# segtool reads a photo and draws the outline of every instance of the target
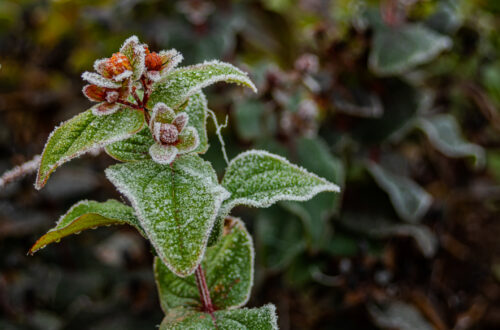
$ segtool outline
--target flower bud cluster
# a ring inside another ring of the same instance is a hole
[[[117,111],[122,105],[140,109],[144,108],[153,83],[161,80],[174,68],[182,61],[182,55],[174,49],[165,51],[161,51],[158,53],[150,51],[147,45],[141,44],[136,36],[132,36],[126,40],[118,52],[113,54],[110,58],[106,58],[98,60],[94,63],[94,68],[96,72],[87,72],[83,73],[82,78],[90,83],[83,88],[84,95],[90,100],[99,103],[92,108],[94,115],[102,115],[111,114]],[[143,99],[139,100],[135,91],[141,88],[144,90]],[[130,103],[128,99],[132,95],[137,103]]]

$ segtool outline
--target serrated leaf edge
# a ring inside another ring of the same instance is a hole
[[[247,237],[249,242],[250,257],[251,261],[250,270],[250,280],[249,289],[243,302],[237,305],[230,306],[225,310],[230,310],[239,308],[247,304],[250,298],[252,289],[254,284],[255,260],[255,249],[252,236],[247,229],[244,222],[240,218],[234,217],[229,216],[229,218],[236,223],[232,227],[240,226]]]
[[[249,243],[250,257],[251,261],[250,268],[250,279],[249,288],[244,300],[239,304],[222,309],[220,310],[230,310],[239,308],[247,304],[249,300],[251,295],[251,291],[254,283],[255,261],[255,249],[252,237],[246,227],[244,223],[240,218],[228,216],[230,217],[225,218],[229,218],[236,223],[232,227],[240,226],[244,233],[248,239]],[[153,264],[153,269],[157,290],[159,297],[161,294],[160,289],[160,285],[156,263],[156,260]],[[168,311],[163,304],[159,304],[162,310],[165,314],[169,312]],[[164,262],[162,260],[158,258],[160,262]]]
[[[43,149],[40,159],[40,164],[38,168],[37,173],[36,180],[34,185],[35,189],[39,190],[43,188],[47,182],[51,174],[55,172],[55,170],[63,164],[69,161],[69,160],[77,158],[84,154],[89,152],[96,151],[108,145],[128,138],[132,136],[141,130],[144,126],[144,119],[140,127],[140,128],[130,133],[123,134],[115,137],[104,142],[97,143],[90,147],[84,148],[73,154],[69,156],[64,157],[60,159],[55,163],[50,165],[49,171],[45,173],[44,177],[41,177],[40,171],[47,149],[46,151],[47,146],[51,140],[56,131],[75,118],[83,113],[83,112],[78,115],[67,120],[61,123],[53,129],[53,130],[49,135]]]
[[[209,222],[210,223],[202,241],[202,248],[200,251],[193,267],[185,273],[177,271],[171,264],[166,261],[166,258],[161,251],[154,240],[149,239],[149,235],[145,228],[145,230],[147,237],[162,261],[167,267],[171,271],[178,276],[183,278],[193,274],[197,267],[200,263],[205,253],[209,236],[215,220],[222,203],[225,199],[229,198],[230,194],[227,190],[218,184],[212,193],[218,197],[215,200],[215,205],[213,214]],[[139,204],[133,195],[129,193],[127,189],[114,179],[116,178],[111,173],[108,167],[105,171],[106,178],[114,184],[118,191],[129,199],[133,207],[141,225],[144,227],[145,217],[140,211],[138,204]],[[189,167],[183,168],[188,172],[195,173],[189,170]],[[210,163],[205,161],[203,162]]]
[[[220,214],[225,216],[229,213],[231,209],[238,205],[242,205],[254,207],[268,207],[277,202],[282,200],[293,201],[307,201],[319,193],[327,191],[340,193],[340,187],[317,175],[308,171],[302,167],[292,163],[282,156],[276,155],[263,150],[250,150],[245,152],[241,153],[231,160],[227,168],[230,168],[234,162],[250,154],[255,154],[264,155],[278,160],[287,164],[293,168],[305,173],[325,183],[324,184],[313,187],[309,194],[302,196],[282,194],[274,196],[264,203],[265,202],[256,202],[246,198],[237,198],[222,206]],[[224,177],[221,182],[224,183]]]
[[[158,83],[168,83],[168,80],[171,75],[185,71],[196,69],[200,67],[211,65],[219,65],[227,67],[241,72],[241,75],[233,74],[221,74],[213,76],[192,88],[185,94],[183,100],[178,104],[171,105],[174,108],[176,108],[184,102],[188,98],[204,88],[210,85],[218,82],[227,81],[235,83],[240,85],[240,80],[244,80],[243,85],[249,87],[252,91],[257,92],[257,88],[248,76],[248,73],[241,70],[234,65],[216,60],[209,60],[202,63],[181,67],[176,69],[171,72],[163,79]],[[165,87],[167,90],[169,87],[169,83]]]
[[[270,320],[271,326],[273,330],[278,330],[278,319],[275,305],[271,303],[269,303],[259,307],[249,308],[243,308],[240,310],[250,310],[254,309],[265,310],[267,309],[267,311],[270,315]],[[160,329],[165,329],[164,326],[168,325],[164,323],[167,316],[165,315],[160,325],[159,326]],[[197,311],[197,313],[204,314],[203,312]],[[215,313],[219,312],[220,311],[216,311]],[[225,310],[220,310],[223,311],[227,311]],[[238,323],[240,322],[235,321]]]
[[[44,237],[53,232],[59,231],[68,227],[72,225],[76,222],[80,220],[85,216],[91,215],[95,215],[105,217],[96,212],[91,212],[83,214],[79,216],[65,226],[61,228],[56,227],[63,221],[65,217],[69,214],[76,208],[83,204],[90,202],[93,202],[93,200],[81,200],[68,209],[64,214],[60,216],[56,223],[54,227],[52,228],[39,238],[37,240],[33,245],[28,252],[28,254],[32,255],[36,252],[45,247],[51,243],[45,244],[40,246],[35,249],[37,245]],[[137,229],[138,232],[145,238],[146,238],[145,234],[142,229],[142,228],[134,226],[133,224],[117,218],[112,218],[104,217],[111,220],[109,225],[127,224]],[[110,199],[105,202],[112,201],[114,199]],[[135,214],[135,209],[133,209],[133,210]]]

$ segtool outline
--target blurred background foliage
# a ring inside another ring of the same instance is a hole
[[[176,48],[184,54],[185,65],[215,58],[234,63],[249,72],[260,90],[257,96],[233,87],[217,86],[208,90],[209,104],[222,122],[227,115],[230,124],[223,132],[230,157],[249,148],[265,149],[289,157],[292,161],[342,186],[342,194],[324,193],[305,203],[287,202],[264,210],[236,209],[254,235],[257,252],[256,281],[250,306],[276,303],[281,329],[498,329],[500,325],[500,225],[498,218],[500,207],[500,3],[496,0],[365,0],[197,0],[175,1],[147,0],[52,0],[1,0],[0,7],[0,168],[2,172],[39,154],[52,127],[91,106],[81,94],[81,72],[91,69],[94,59],[111,56],[127,36],[136,34],[154,49]],[[130,228],[101,229],[66,239],[32,257],[25,256],[30,246],[78,199],[120,198],[101,172],[114,161],[104,154],[84,157],[60,169],[42,192],[34,191],[31,176],[0,191],[0,329],[153,329],[162,319],[153,278],[151,248]],[[211,147],[206,155],[222,174],[225,165],[217,138],[212,134]]]

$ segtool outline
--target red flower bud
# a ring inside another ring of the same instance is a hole
[[[106,60],[103,65],[102,75],[107,78],[112,78],[121,74],[126,71],[131,71],[132,67],[128,59],[124,54],[120,53],[114,53],[112,57]]]
[[[148,70],[153,71],[159,71],[161,70],[164,63],[163,62],[161,56],[154,52],[150,53],[148,50],[145,59],[145,65]]]
[[[107,95],[106,88],[105,88],[94,85],[86,85],[83,89],[83,91],[84,95],[92,101],[97,102],[101,102],[106,100],[106,93]]]

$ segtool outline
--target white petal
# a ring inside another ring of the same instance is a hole
[[[102,58],[104,59],[99,59],[94,62],[94,69],[97,73],[102,75],[104,71],[104,67],[105,63],[109,60],[106,58]]]
[[[82,79],[91,83],[92,84],[102,87],[111,88],[117,88],[121,86],[121,84],[114,82],[111,80],[107,79],[100,75],[96,73],[90,72],[84,72],[82,75]]]
[[[129,70],[126,70],[120,74],[113,77],[113,80],[117,82],[120,82],[132,76],[133,72]]]
[[[177,156],[178,152],[177,148],[174,146],[163,146],[157,143],[155,143],[150,147],[149,151],[150,155],[154,161],[158,163],[167,165],[173,162]]]
[[[152,81],[154,82],[158,82],[162,77],[159,71],[147,71],[146,73],[146,77]]]
[[[97,116],[109,115],[114,113],[118,111],[120,109],[120,105],[118,104],[110,104],[106,102],[102,102],[102,103],[97,104],[92,107],[92,113]]]
[[[157,116],[162,114],[170,117],[173,118],[175,117],[175,111],[173,110],[165,104],[161,102],[160,102],[156,104],[152,110],[152,113],[150,121],[150,126],[153,131],[154,126],[152,126],[155,121],[157,121]]]
[[[138,43],[139,45],[139,40],[137,36],[133,35],[124,41],[124,42],[120,49],[120,52],[125,54],[129,49],[133,49]]]

